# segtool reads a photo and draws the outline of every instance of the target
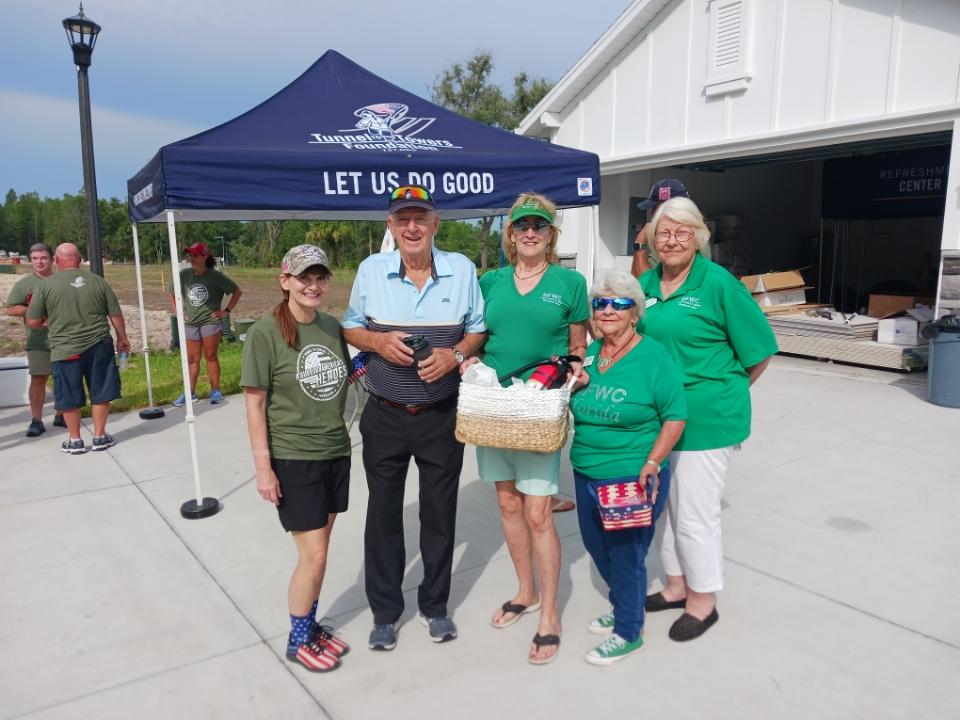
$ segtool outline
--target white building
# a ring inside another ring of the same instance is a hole
[[[681,178],[705,214],[715,221],[726,264],[754,272],[805,267],[820,299],[850,310],[865,305],[868,292],[939,293],[942,309],[960,306],[960,151],[960,135],[960,0],[636,0],[525,119],[517,132],[598,153],[601,162],[603,200],[599,209],[566,211],[560,252],[577,253],[577,267],[589,277],[599,268],[628,267],[635,226],[644,220],[636,205],[658,178]]]

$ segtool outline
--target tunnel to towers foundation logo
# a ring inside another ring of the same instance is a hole
[[[309,397],[318,401],[325,401],[335,397],[346,381],[348,372],[345,363],[326,347],[318,344],[312,344],[304,347],[299,354],[297,364],[296,377],[304,393]]]
[[[429,117],[415,117],[408,115],[409,108],[405,104],[393,102],[382,102],[369,105],[356,109],[353,114],[357,119],[353,128],[336,130],[333,134],[311,133],[310,144],[330,144],[341,145],[346,149],[394,151],[438,151],[448,149],[462,149],[449,140],[420,137],[420,133],[434,123],[437,118]]]

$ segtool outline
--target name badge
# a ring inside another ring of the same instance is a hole
[[[595,356],[587,356],[582,363],[583,367],[587,367],[591,366],[594,362]]]
[[[654,305],[658,302],[658,298],[652,297],[646,299],[645,304],[645,308],[649,308]]]

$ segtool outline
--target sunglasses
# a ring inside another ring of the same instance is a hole
[[[425,188],[418,186],[401,186],[392,191],[390,195],[390,201],[405,200],[417,200],[433,202],[432,196]]]
[[[608,305],[612,306],[614,310],[619,311],[625,310],[636,305],[635,301],[629,298],[619,298],[596,297],[591,300],[592,309],[596,311],[605,309]]]
[[[520,221],[512,225],[512,231],[517,234],[522,234],[531,229],[538,234],[545,234],[551,226],[551,222],[544,220],[537,220],[535,221]]]

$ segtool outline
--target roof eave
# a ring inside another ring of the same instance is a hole
[[[586,53],[569,69],[552,89],[523,119],[516,130],[519,135],[540,136],[557,125],[555,120],[586,86],[595,79],[632,39],[644,29],[671,0],[635,0],[594,43]]]

